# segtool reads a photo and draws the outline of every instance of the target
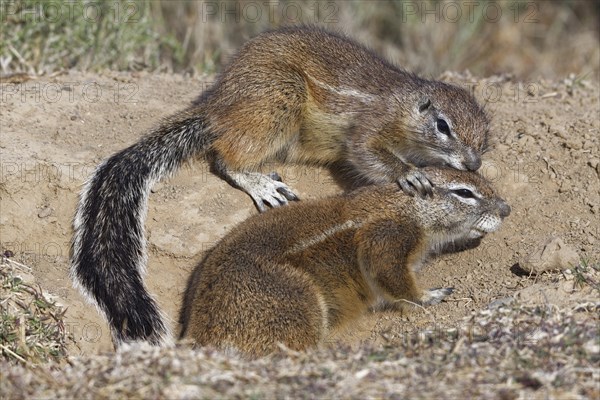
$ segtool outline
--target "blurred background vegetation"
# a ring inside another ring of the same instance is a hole
[[[102,69],[167,71],[189,73],[211,73],[218,70],[244,41],[266,29],[302,23],[314,24],[345,32],[406,68],[431,77],[446,70],[469,71],[482,77],[498,73],[511,73],[521,79],[560,78],[572,73],[598,80],[600,68],[600,2],[591,0],[515,1],[456,0],[450,1],[318,0],[250,0],[228,1],[125,0],[1,0],[0,17],[0,72],[4,74],[16,72],[43,74],[65,69],[97,70]]]

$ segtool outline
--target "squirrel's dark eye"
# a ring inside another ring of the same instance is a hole
[[[450,134],[450,128],[446,121],[445,120],[440,118],[441,119],[437,119],[436,124],[438,131],[439,131],[444,134],[449,136]]]
[[[475,198],[475,196],[472,191],[471,191],[467,189],[456,189],[458,190],[453,190],[454,193],[461,197],[466,198]]]

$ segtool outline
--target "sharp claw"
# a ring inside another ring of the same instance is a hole
[[[299,201],[299,199],[295,193],[294,193],[286,187],[281,187],[277,189],[278,192],[284,196],[287,200],[294,201]]]
[[[419,178],[418,178],[422,188],[422,193],[423,197],[431,196],[432,198],[433,194],[433,187],[431,183],[427,177],[423,175],[420,175]]]
[[[261,199],[255,200],[257,199],[253,199],[258,210],[261,213],[265,212],[267,209],[264,204],[264,201]]]
[[[425,190],[427,196],[433,197],[433,188],[429,181],[427,181],[423,186]]]
[[[426,193],[424,186],[422,185],[420,181],[415,179],[416,180],[409,181],[409,184],[412,185],[414,192],[420,196],[421,198],[425,197]]]
[[[287,204],[287,200],[284,196],[278,195],[274,193],[274,194],[269,196],[262,199],[263,203],[267,203],[271,208],[274,208],[285,205]]]
[[[414,187],[416,191],[421,197],[425,197],[426,195],[426,190],[424,186],[418,178],[419,177],[415,177],[414,179],[409,181]]]
[[[279,202],[279,205],[286,205],[288,203],[287,199],[283,196],[278,196],[274,198]]]
[[[265,200],[271,208],[275,208],[275,207],[279,206],[279,202],[275,197],[271,196],[270,197],[265,199]]]
[[[404,193],[412,197],[415,195],[415,189],[411,185],[407,184],[407,181],[401,179],[397,181],[399,185],[400,186]]]
[[[280,182],[282,182],[282,178],[281,177],[277,172],[274,171],[270,173],[267,176],[275,181]]]

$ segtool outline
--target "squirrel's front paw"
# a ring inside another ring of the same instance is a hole
[[[421,299],[421,304],[425,306],[434,305],[439,303],[445,298],[454,292],[454,288],[436,288],[434,289],[430,289],[426,290]]]
[[[417,169],[414,169],[398,179],[398,183],[402,189],[405,193],[411,196],[418,194],[422,197],[433,196],[433,185],[424,173]]]

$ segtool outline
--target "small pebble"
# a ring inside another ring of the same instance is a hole
[[[41,218],[46,218],[52,214],[52,208],[48,206],[46,206],[38,213],[38,217]]]

